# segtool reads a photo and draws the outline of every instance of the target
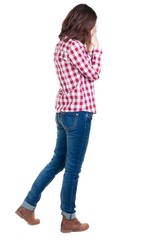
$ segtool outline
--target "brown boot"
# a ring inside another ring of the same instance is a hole
[[[78,232],[84,231],[88,229],[89,227],[90,226],[86,223],[80,223],[77,218],[71,219],[73,220],[67,220],[63,215],[63,218],[61,224],[61,232],[63,233]]]
[[[27,223],[31,225],[35,225],[40,223],[40,220],[35,218],[34,213],[34,211],[31,211],[27,209],[22,206],[20,206],[15,212],[18,216],[24,219]]]

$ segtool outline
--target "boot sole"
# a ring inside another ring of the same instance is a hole
[[[64,233],[71,233],[73,231],[67,230],[62,230],[61,228],[61,232]]]
[[[88,230],[88,227],[87,229],[81,230],[65,230],[61,229],[61,232],[64,233],[78,232],[82,232]]]

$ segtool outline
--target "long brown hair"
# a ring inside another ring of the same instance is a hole
[[[91,29],[95,26],[97,18],[97,16],[95,12],[92,8],[85,4],[78,4],[71,10],[63,21],[61,31],[58,37],[60,38],[58,39],[64,39],[62,40],[67,41],[70,39],[74,39],[78,40],[84,44],[88,43],[91,39],[91,35],[90,33]]]

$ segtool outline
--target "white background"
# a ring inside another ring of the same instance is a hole
[[[96,10],[98,17],[98,36],[103,53],[101,78],[95,83],[96,90],[97,112],[93,119],[91,136],[79,183],[77,198],[77,216],[81,222],[87,221],[90,225],[90,229],[82,233],[61,234],[59,230],[61,219],[59,194],[61,189],[62,173],[60,173],[44,192],[36,210],[36,216],[41,219],[41,224],[37,226],[29,226],[14,213],[25,197],[34,179],[42,168],[49,162],[52,156],[56,138],[55,115],[55,96],[58,89],[58,84],[53,64],[53,52],[60,32],[61,24],[67,13],[77,4],[82,2],[73,0],[55,1],[41,0],[1,0],[0,5],[0,166],[0,197],[1,239],[29,240],[68,239],[74,239],[79,238],[83,240],[93,239],[108,240],[150,240],[150,234],[150,103],[150,75],[149,68],[150,45],[149,24],[150,20],[148,0],[118,0],[84,1]]]

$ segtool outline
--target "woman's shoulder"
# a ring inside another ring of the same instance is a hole
[[[63,46],[64,48],[64,46],[68,47],[73,46],[83,47],[84,46],[83,43],[82,43],[78,40],[74,39],[70,39],[67,41],[66,41],[62,39],[58,41],[56,45],[56,46],[60,46],[58,47]]]
[[[83,47],[84,46],[83,43],[76,39],[69,39],[68,42],[68,44],[74,46]]]
[[[66,52],[70,53],[68,52],[72,51],[75,52],[79,51],[83,51],[82,52],[86,50],[85,46],[78,40],[74,39],[69,39],[68,41],[60,40],[59,41],[56,45],[55,52],[61,51]]]

